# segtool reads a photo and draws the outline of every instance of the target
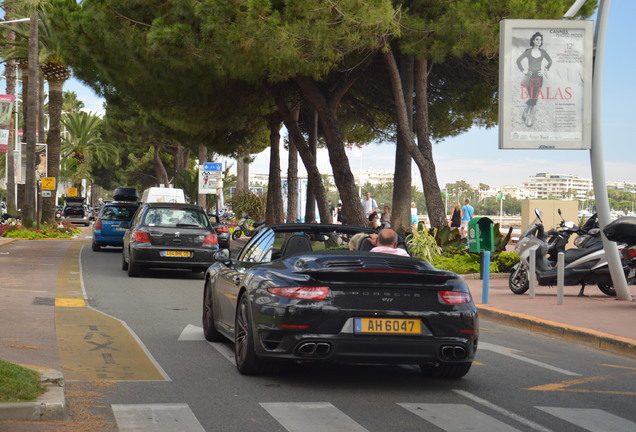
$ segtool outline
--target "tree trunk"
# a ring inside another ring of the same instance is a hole
[[[316,206],[316,199],[313,193],[313,184],[312,186],[313,179],[308,178],[307,191],[306,190],[305,222],[314,223],[316,220],[315,210]],[[312,122],[308,142],[310,151],[311,151],[315,160],[317,152],[318,130],[318,115],[315,110],[311,109],[312,116]]]
[[[399,72],[397,66],[392,50],[390,49],[383,53],[383,57],[388,70],[392,86],[395,103],[398,122],[399,133],[405,137],[404,142],[411,156],[418,167],[422,181],[429,214],[429,219],[432,227],[440,227],[446,225],[446,217],[441,196],[441,192],[435,197],[428,195],[434,195],[434,189],[440,190],[438,185],[431,185],[431,181],[436,181],[436,177],[434,173],[434,165],[431,157],[427,160],[421,149],[417,147],[408,126],[408,119]],[[433,163],[433,174],[427,172],[431,167]],[[427,127],[427,122],[426,125],[418,125],[419,128]],[[415,86],[417,91],[418,86],[417,79]]]
[[[282,223],[284,219],[282,195],[280,156],[280,128],[281,124],[280,119],[275,114],[267,118],[270,130],[270,157],[268,183],[267,201],[266,206],[266,224]]]
[[[198,149],[198,154],[199,164],[202,165],[206,163],[208,158],[208,151],[207,147],[203,144],[199,144]],[[197,198],[197,202],[199,206],[203,207],[207,212],[207,194],[198,194]],[[197,190],[198,188],[198,177],[197,179]],[[196,172],[201,174],[198,171]]]
[[[324,95],[314,82],[305,77],[297,77],[296,80],[306,98],[317,112],[326,142],[331,166],[338,191],[343,204],[344,211],[350,225],[367,227],[369,221],[365,218],[360,198],[355,183],[355,178],[350,167],[337,117],[337,108],[341,98],[355,81],[355,77],[350,78],[339,87],[336,92],[328,98]],[[321,220],[330,221],[331,217],[323,220],[321,205],[325,206],[325,215],[328,215],[327,203],[318,201],[321,215]]]
[[[244,184],[244,175],[245,163],[242,156],[239,155],[237,159],[237,169],[236,188],[236,192],[238,192],[246,189],[247,187],[248,186]]]
[[[303,162],[308,174],[308,178],[315,180],[312,184],[314,194],[318,203],[320,219],[326,223],[331,223],[331,217],[327,208],[326,196],[320,173],[317,167],[315,157],[311,152],[299,127],[297,122],[284,100],[283,96],[278,91],[272,91],[273,98],[275,99],[278,109],[288,130],[290,140],[294,142]]]
[[[46,122],[44,110],[45,97],[44,84],[45,80],[40,70],[38,76],[38,106],[37,129],[37,143],[46,143],[46,137],[45,132]]]
[[[16,167],[19,162],[14,159],[14,147],[16,140],[15,132],[18,128],[15,123],[17,120],[17,111],[16,107],[17,101],[16,87],[17,73],[15,60],[7,60],[5,69],[6,83],[6,92],[16,96],[9,125],[10,130],[9,133],[7,149],[7,164],[6,168],[7,176],[7,211],[9,215],[17,215],[16,207],[15,178]],[[6,49],[11,49],[15,40],[15,33],[11,30],[12,24],[7,24],[6,39],[7,44]],[[4,7],[5,13],[5,17],[11,16],[14,10],[12,1],[7,1]]]
[[[412,177],[411,173],[412,159],[404,142],[405,138],[398,132],[395,156],[393,197],[391,213],[391,220],[392,228],[398,233],[403,234],[412,230],[410,207],[412,199],[411,193]],[[400,62],[400,75],[403,88],[403,95],[405,102],[408,125],[408,130],[412,131],[413,114],[414,68],[414,56],[410,55],[402,55]]]
[[[298,219],[297,209],[298,205],[298,152],[295,143],[290,137],[289,141],[288,158],[287,185],[287,210],[286,221],[287,223],[294,222]]]
[[[155,170],[157,181],[158,184],[162,184],[166,187],[168,186],[169,182],[168,174],[162,161],[160,157],[161,145],[154,145],[154,152],[153,163]]]
[[[36,185],[35,180],[35,159],[36,137],[37,108],[38,102],[37,97],[39,69],[38,64],[38,16],[37,12],[33,12],[30,18],[29,53],[28,69],[29,81],[27,91],[27,113],[26,124],[27,146],[25,182],[25,199],[22,219],[23,225],[29,228],[33,227],[36,218],[35,209],[35,200],[36,196],[35,189]]]
[[[436,174],[436,168],[434,164],[428,122],[427,69],[428,61],[425,59],[415,61],[415,87],[416,119],[415,124],[418,140],[418,148],[423,156],[425,168],[422,177],[423,186],[429,220],[432,227],[442,227],[447,225],[447,218],[441,191]]]
[[[60,131],[63,95],[63,81],[49,80],[49,117],[50,124],[47,139],[47,176],[55,178],[55,190],[51,191],[51,197],[42,199],[43,206],[42,211],[42,217],[43,221],[50,224],[55,223],[56,191],[59,186],[60,156],[61,148],[61,129]]]

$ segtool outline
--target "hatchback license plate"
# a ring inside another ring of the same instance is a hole
[[[418,335],[422,334],[421,320],[407,319],[379,318],[355,318],[355,333],[372,334],[395,334]]]
[[[190,257],[192,252],[188,251],[163,251],[160,253],[164,256],[169,257]]]

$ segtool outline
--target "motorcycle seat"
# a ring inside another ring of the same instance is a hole
[[[597,244],[595,244],[590,247],[581,249],[569,249],[564,252],[564,262],[568,263],[572,262],[582,257],[598,250],[603,249],[603,245],[601,241]]]

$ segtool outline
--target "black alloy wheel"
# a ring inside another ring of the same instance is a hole
[[[203,314],[202,319],[204,334],[207,341],[214,342],[219,342],[227,340],[216,328],[215,323],[214,306],[212,300],[212,289],[210,280],[207,279],[204,286],[203,305]]]
[[[235,318],[235,356],[236,366],[240,373],[245,375],[260,374],[269,372],[273,370],[273,362],[260,359],[255,352],[254,341],[254,337],[251,324],[248,295],[244,293],[239,300]]]

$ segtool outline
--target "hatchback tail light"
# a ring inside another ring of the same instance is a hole
[[[95,221],[94,225],[94,229],[99,230],[103,229],[102,228],[102,222],[101,218],[99,218]]]
[[[218,232],[229,232],[229,228],[227,227],[219,227],[214,229]]]
[[[472,301],[469,292],[453,291],[439,291],[438,296],[442,303],[449,304],[457,304],[468,303]]]
[[[269,288],[268,290],[270,293],[285,297],[296,298],[300,299],[313,300],[321,300],[326,298],[329,292],[329,287],[280,287],[276,288]]]
[[[141,231],[137,230],[132,233],[132,238],[134,241],[146,243],[150,243],[150,237],[148,233],[144,231]]]
[[[213,245],[218,244],[218,240],[217,235],[213,233],[214,234],[210,234],[206,235],[203,241],[203,245]]]

